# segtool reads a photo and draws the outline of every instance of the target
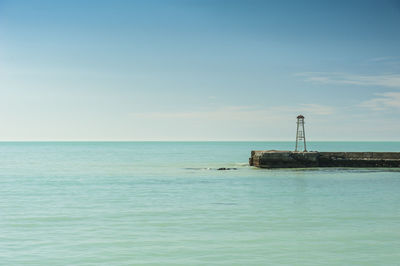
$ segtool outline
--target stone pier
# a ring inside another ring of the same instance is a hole
[[[261,168],[295,168],[318,167],[400,167],[400,152],[315,152],[317,151],[305,152],[282,151],[276,150],[267,150],[263,151],[252,151],[249,160],[250,165]]]

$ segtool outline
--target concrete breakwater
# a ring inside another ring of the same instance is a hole
[[[316,167],[400,167],[400,152],[318,152],[314,151],[308,152],[298,152],[271,150],[267,150],[263,151],[252,151],[249,160],[249,165],[261,168],[293,168]]]

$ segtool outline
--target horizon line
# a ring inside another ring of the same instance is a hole
[[[13,142],[293,142],[297,142],[294,140],[0,140],[0,143]],[[306,143],[319,142],[400,142],[400,140],[310,140]]]

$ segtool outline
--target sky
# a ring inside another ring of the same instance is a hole
[[[302,113],[305,117],[307,139],[334,141],[349,140],[400,141],[400,1],[379,0],[375,1],[324,1],[190,0],[102,1],[0,0],[0,141],[152,141],[224,141],[295,140],[296,116]]]

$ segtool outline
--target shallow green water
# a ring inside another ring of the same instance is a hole
[[[248,167],[247,160],[252,149],[293,149],[293,142],[188,142],[66,143],[4,143],[0,144],[0,265],[132,265],[136,264],[231,265],[398,265],[400,258],[400,170],[386,169],[284,169],[265,170]],[[311,150],[348,151],[400,151],[400,142],[314,142],[309,145]],[[217,167],[237,167],[237,171],[216,171]]]

